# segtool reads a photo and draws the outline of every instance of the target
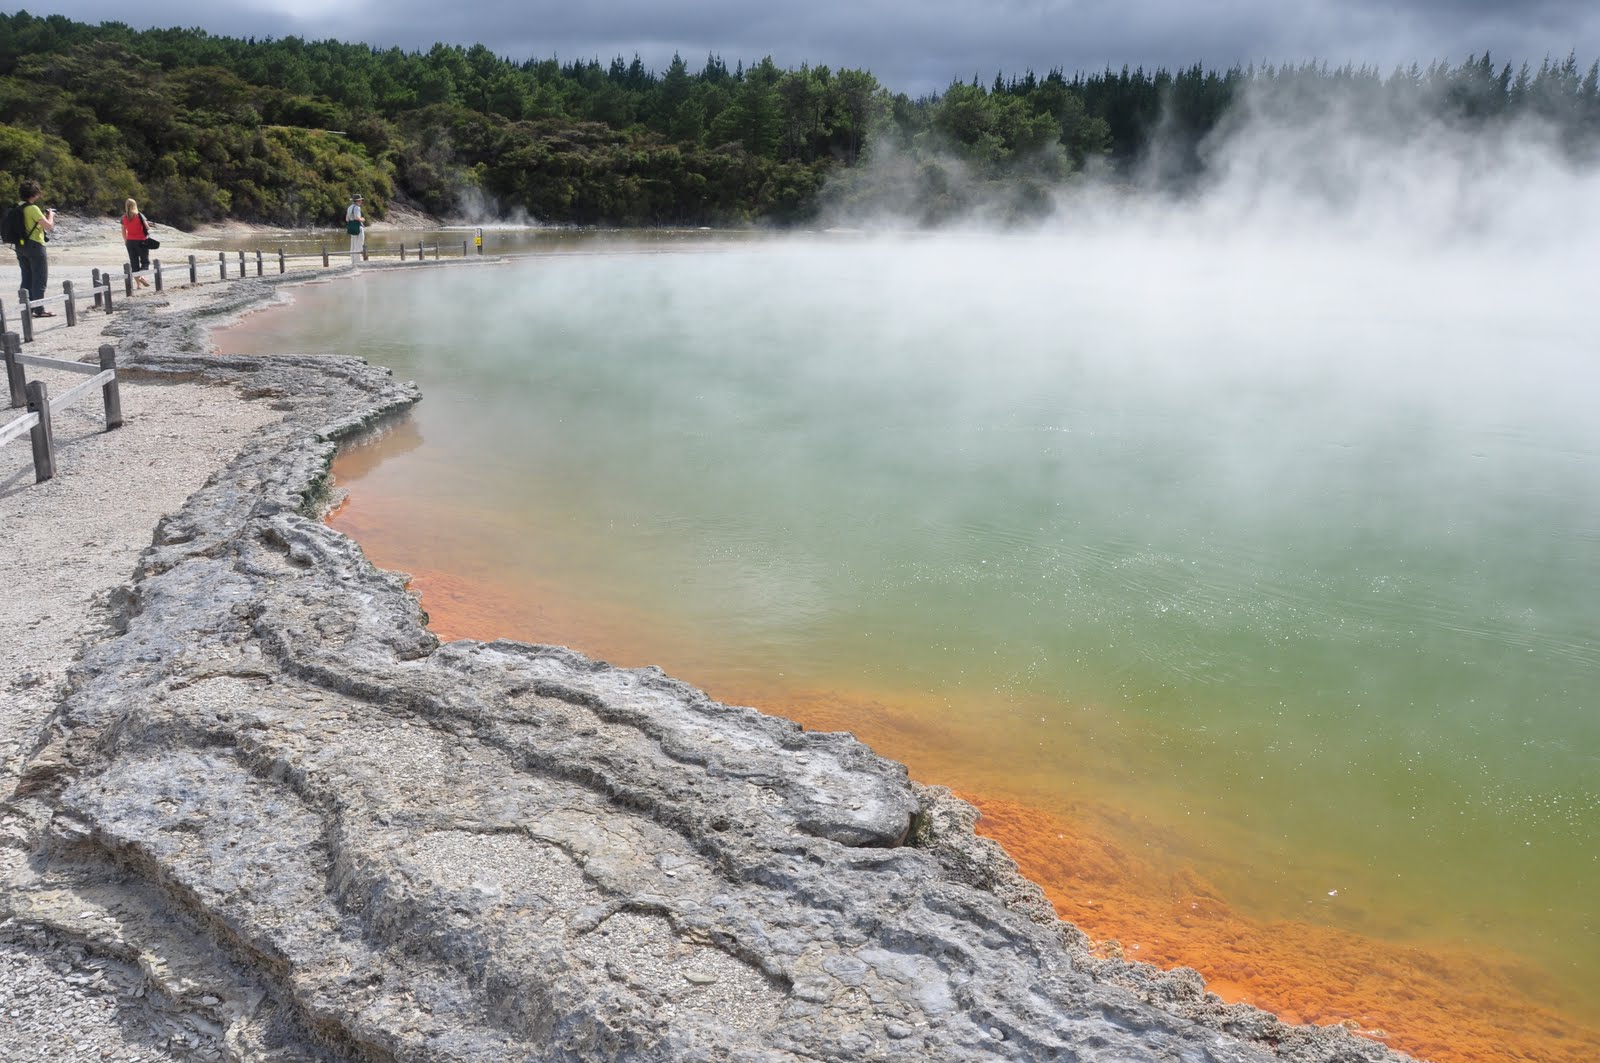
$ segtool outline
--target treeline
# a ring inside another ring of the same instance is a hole
[[[1575,58],[1514,70],[1484,57],[1381,74],[1374,69],[1315,65],[1234,69],[997,76],[992,84],[959,83],[921,100],[890,92],[867,71],[811,66],[782,70],[769,58],[730,69],[715,55],[693,69],[679,56],[661,73],[633,61],[510,61],[479,45],[410,52],[329,41],[224,39],[196,29],[136,31],[118,22],[96,26],[20,12],[0,19],[0,187],[35,175],[56,206],[112,214],[132,194],[160,218],[183,227],[223,217],[290,225],[334,225],[351,190],[363,190],[373,214],[398,201],[447,217],[470,213],[477,204],[557,223],[642,225],[806,222],[826,203],[861,209],[886,208],[934,224],[987,195],[1010,218],[1049,210],[1051,188],[1087,167],[1170,183],[1192,179],[1205,168],[1202,146],[1249,92],[1272,106],[1315,110],[1354,103],[1395,124],[1446,121],[1479,128],[1527,114],[1546,119],[1574,154],[1593,153],[1600,129],[1597,65],[1580,74]]]

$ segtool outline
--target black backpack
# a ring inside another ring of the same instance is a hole
[[[24,215],[26,203],[20,202],[6,209],[0,221],[0,241],[15,246],[19,245],[29,237]]]

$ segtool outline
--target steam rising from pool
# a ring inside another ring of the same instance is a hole
[[[304,298],[293,322],[274,321],[270,347],[358,352],[422,383],[410,444],[345,484],[374,505],[359,537],[403,569],[450,571],[513,615],[535,620],[543,598],[586,602],[627,645],[695,681],[790,696],[845,689],[960,752],[965,788],[1061,811],[1081,802],[1135,807],[1181,838],[1182,856],[1262,917],[1310,918],[1378,936],[1511,941],[1571,986],[1600,982],[1595,846],[1600,840],[1600,420],[1595,419],[1599,183],[1529,137],[1471,149],[1444,135],[1367,167],[1352,142],[1307,195],[1302,140],[1275,154],[1246,129],[1209,197],[1181,204],[1085,193],[1043,232],[926,235],[835,233],[654,252],[628,241],[497,268],[414,271]]]

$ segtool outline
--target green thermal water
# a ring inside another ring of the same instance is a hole
[[[272,349],[357,353],[420,383],[426,399],[348,489],[380,498],[423,568],[460,561],[474,573],[529,571],[690,638],[718,674],[782,675],[789,686],[909,693],[954,715],[940,720],[987,791],[1054,808],[1073,800],[1133,803],[1178,834],[1203,872],[1256,915],[1320,919],[1380,937],[1507,943],[1571,986],[1600,984],[1600,492],[1600,436],[1586,406],[1596,392],[1588,321],[1572,321],[1562,292],[1481,295],[1469,267],[1420,285],[1416,263],[1376,276],[1368,262],[1120,255],[1056,241],[968,239],[891,242],[848,240],[554,257],[498,266],[378,275],[303,291],[260,332]]]

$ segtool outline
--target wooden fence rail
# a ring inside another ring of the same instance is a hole
[[[416,261],[424,261],[427,251],[432,250],[435,261],[440,259],[440,245],[425,246],[420,240],[416,247]],[[399,256],[401,261],[407,261],[407,246],[402,242],[399,246]],[[466,246],[467,242],[463,241],[463,257],[467,257]]]
[[[99,365],[22,354],[22,343],[35,341],[34,309],[60,302],[64,308],[66,328],[78,324],[75,286],[70,280],[63,283],[61,295],[30,300],[27,289],[19,289],[20,333],[8,331],[5,305],[0,301],[0,345],[11,409],[27,406],[27,413],[0,426],[0,447],[28,433],[31,437],[37,481],[42,482],[56,475],[51,412],[65,409],[98,386],[102,389],[108,431],[123,425],[114,348],[103,344],[99,349]],[[45,381],[27,381],[25,365],[89,375],[88,379],[51,398]],[[93,269],[89,287],[95,309],[113,314],[113,271]],[[348,252],[332,251],[325,242],[317,253],[288,255],[281,246],[275,251],[280,275],[286,273],[288,262],[320,259],[323,267],[330,267],[332,257],[341,257]],[[153,275],[155,289],[162,292],[165,280],[161,260],[153,259],[149,270],[134,271],[130,262],[122,267],[124,294],[132,296],[136,276]],[[462,240],[462,258],[483,254],[484,241],[481,227],[471,241]],[[442,257],[442,244],[424,245],[420,239],[415,247],[416,261],[423,262],[430,250],[436,262]],[[186,255],[189,286],[201,284],[197,255]],[[218,251],[219,280],[228,281],[228,251]],[[253,252],[257,278],[265,275],[264,251],[258,248]],[[247,251],[238,250],[238,280],[248,276]],[[408,261],[408,249],[403,241],[398,248],[400,261]],[[371,251],[363,247],[361,261],[370,261]]]
[[[347,252],[333,250],[325,242],[316,253],[288,254],[282,246],[271,252],[260,248],[253,251],[237,250],[237,280],[249,276],[249,257],[254,256],[255,276],[264,278],[267,255],[276,255],[279,275],[287,273],[288,263],[320,260],[325,268],[332,267],[334,258],[342,258]],[[18,290],[18,304],[22,312],[18,328],[22,343],[34,342],[39,319],[32,317],[32,310],[60,303],[64,306],[65,328],[79,324],[74,282],[65,281],[61,295],[30,300],[26,289]],[[148,270],[134,270],[129,262],[121,267],[124,297],[132,297],[138,277],[153,277],[156,292],[164,291],[168,272],[159,258],[152,258]],[[94,309],[113,314],[113,270],[93,269],[88,289],[92,296]],[[430,251],[435,261],[442,259],[443,244],[427,245],[420,241],[410,248],[403,242],[395,249],[401,261],[409,261],[413,251],[417,261],[424,261]],[[483,236],[480,228],[474,240],[462,240],[461,256],[483,255]],[[189,287],[200,284],[198,257],[189,253],[186,257]],[[229,251],[217,251],[218,280],[229,280]],[[7,330],[9,323],[4,303],[0,301],[0,335]],[[361,261],[371,261],[372,251],[363,247]]]
[[[114,349],[110,344],[99,346],[99,367],[79,362],[21,354],[21,338],[15,333],[7,332],[0,336],[0,351],[4,358],[12,408],[26,404],[28,412],[0,427],[0,447],[25,434],[30,434],[37,482],[44,482],[56,475],[52,415],[66,408],[98,386],[102,390],[107,432],[123,425]],[[90,376],[51,399],[45,381],[26,381],[22,369],[25,364]]]

